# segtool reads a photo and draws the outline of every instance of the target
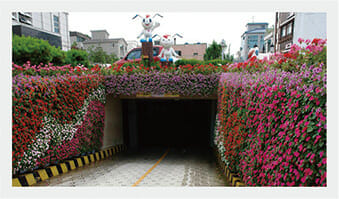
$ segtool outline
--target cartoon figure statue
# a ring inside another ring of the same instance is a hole
[[[137,38],[139,39],[142,35],[144,35],[144,39],[141,39],[140,42],[146,42],[148,40],[150,42],[152,42],[152,33],[154,29],[160,26],[160,23],[153,20],[157,16],[164,17],[157,13],[152,17],[149,16],[151,15],[146,15],[146,17],[144,18],[137,14],[137,15],[132,18],[133,19],[137,18],[135,17],[140,17],[142,20],[142,25],[144,29]]]
[[[251,49],[250,50],[248,54],[248,59],[255,56],[256,57],[260,56],[259,55],[259,49],[256,44],[255,44],[253,48]]]
[[[174,44],[174,37],[179,36],[181,39],[182,37],[182,36],[178,34],[174,34],[173,36],[167,35],[163,35],[160,40],[160,45],[164,46],[161,52],[158,57],[160,57],[162,62],[165,61],[173,61],[173,57],[175,57],[179,56],[172,47]],[[154,37],[158,36],[160,36],[156,34]]]

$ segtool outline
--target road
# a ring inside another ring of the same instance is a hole
[[[118,154],[105,160],[99,161],[75,170],[36,184],[35,186],[69,186],[73,187],[84,186],[138,186],[142,187],[149,186],[153,187],[160,186],[170,187],[183,186],[202,186],[206,187],[227,186],[226,182],[217,169],[214,159],[213,153],[207,153],[206,150],[188,150],[169,148],[154,148],[135,153],[126,153]]]

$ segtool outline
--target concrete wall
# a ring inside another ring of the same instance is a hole
[[[194,59],[203,60],[204,55],[207,47],[207,44],[205,43],[201,44],[182,44],[174,45],[173,48],[174,50],[181,51],[181,55],[180,58],[189,59]]]
[[[313,40],[315,38],[319,38],[326,39],[327,37],[327,26],[326,13],[296,13],[294,28],[293,41],[294,44],[298,44],[298,39],[300,38]]]
[[[105,114],[105,124],[104,131],[103,144],[102,149],[104,149],[118,144],[122,144],[124,143],[123,138],[123,126],[122,107],[121,100],[116,98],[114,98],[110,95],[106,95]]]

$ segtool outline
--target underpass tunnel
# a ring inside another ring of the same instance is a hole
[[[151,148],[166,148],[183,149],[187,150],[191,149],[208,150],[212,148],[213,144],[213,133],[215,118],[216,100],[196,99],[127,99],[122,100],[123,118],[123,128],[124,142],[131,151],[140,151]]]

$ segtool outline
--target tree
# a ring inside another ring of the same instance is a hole
[[[90,66],[88,58],[88,53],[84,50],[75,49],[71,49],[66,52],[66,58],[65,60],[66,64],[71,64],[72,66],[83,65],[87,67]]]
[[[71,46],[71,49],[79,49],[77,46],[77,42],[74,41]]]
[[[234,56],[230,54],[230,51],[231,43],[228,47],[228,52],[225,56],[224,54],[224,59],[227,60],[231,61],[232,63],[234,60]]]
[[[222,48],[220,44],[217,44],[217,42],[213,40],[212,44],[207,48],[206,49],[204,56],[204,60],[207,61],[207,60],[220,59],[221,57]]]
[[[99,46],[95,48],[92,46],[88,48],[89,58],[89,60],[93,63],[102,63],[100,64],[112,63],[118,60],[118,58],[114,53],[110,54],[108,54],[100,47]]]

